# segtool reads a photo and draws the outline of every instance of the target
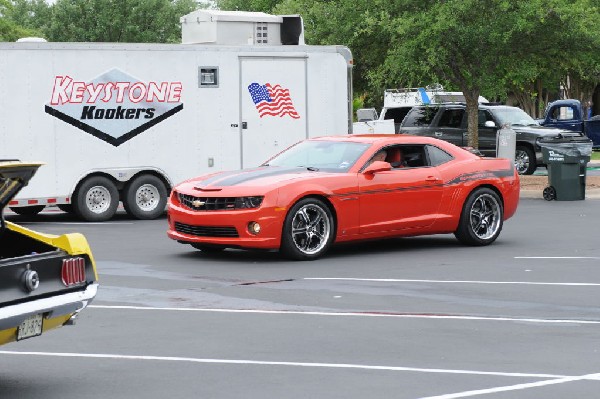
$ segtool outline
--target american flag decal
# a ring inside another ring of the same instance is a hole
[[[279,85],[272,86],[269,82],[264,85],[261,85],[255,82],[247,87],[261,119],[264,116],[275,116],[284,117],[286,114],[295,119],[301,118],[300,117],[293,104],[289,93],[289,89],[285,89]]]

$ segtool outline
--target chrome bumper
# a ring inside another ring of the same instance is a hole
[[[96,295],[99,286],[96,282],[87,286],[84,291],[74,292],[55,296],[48,298],[34,300],[30,302],[8,306],[0,308],[0,330],[17,327],[27,318],[30,316],[43,313],[48,313],[47,318],[52,318],[70,314],[76,314],[89,305]]]

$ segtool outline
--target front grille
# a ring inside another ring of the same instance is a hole
[[[179,199],[181,204],[193,210],[199,211],[204,210],[220,210],[235,209],[235,197],[198,197],[190,195],[184,194],[179,193]]]
[[[263,197],[259,196],[241,197],[198,197],[186,194],[178,193],[179,200],[182,205],[194,211],[208,211],[223,210],[246,209],[257,208],[261,205]]]
[[[231,226],[201,226],[184,224],[179,222],[175,222],[175,231],[182,233],[202,237],[240,237],[235,227]]]

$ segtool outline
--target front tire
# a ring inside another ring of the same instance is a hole
[[[123,201],[126,212],[131,216],[135,218],[144,220],[155,219],[164,213],[168,195],[166,186],[161,179],[153,175],[141,175],[132,180],[126,187],[124,193]]]
[[[517,146],[515,154],[515,167],[519,175],[529,175],[533,174],[537,167],[536,158],[534,151],[528,147],[524,146]]]
[[[470,194],[464,204],[460,219],[458,228],[454,234],[459,241],[464,244],[474,246],[482,246],[491,244],[498,238],[503,226],[503,206],[500,198],[497,193],[488,188],[478,188]]]
[[[291,259],[298,260],[313,260],[318,258],[325,254],[333,241],[335,233],[335,221],[331,211],[327,205],[322,201],[316,198],[305,198],[296,203],[289,211],[284,222],[280,251],[285,256]]]
[[[119,196],[118,191],[114,183],[108,178],[101,176],[93,176],[84,180],[78,188],[74,196],[73,209],[77,216],[86,221],[93,222],[99,222],[108,220],[113,217],[116,212],[119,201]]]

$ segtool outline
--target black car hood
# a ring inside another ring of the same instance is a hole
[[[9,203],[24,186],[26,186],[37,170],[42,165],[38,163],[23,163],[15,161],[0,161],[0,228],[4,229],[4,220],[3,213],[5,208]]]

